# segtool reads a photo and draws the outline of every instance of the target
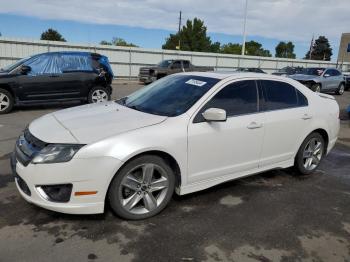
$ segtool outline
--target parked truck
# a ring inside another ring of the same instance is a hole
[[[178,59],[174,60],[170,59],[171,60],[164,60],[155,66],[149,67],[141,67],[139,73],[139,81],[147,84],[152,82],[165,76],[181,72],[192,72],[197,71],[203,72],[210,71],[214,71],[214,67],[196,66],[192,65],[189,60],[184,60]]]

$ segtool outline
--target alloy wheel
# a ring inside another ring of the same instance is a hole
[[[306,145],[303,154],[303,164],[305,169],[309,171],[314,170],[319,164],[323,155],[323,145],[322,141],[317,138],[312,138]]]
[[[0,111],[5,111],[10,105],[10,99],[6,94],[2,93],[0,93]]]
[[[321,92],[321,88],[320,85],[316,85],[315,91],[316,93],[320,93]]]
[[[91,98],[93,103],[105,102],[108,101],[108,94],[103,90],[98,89],[96,90],[92,93],[92,94]]]
[[[168,176],[164,169],[158,165],[149,163],[138,166],[129,171],[122,180],[119,190],[119,199],[123,208],[128,212],[135,214],[146,214],[156,209],[165,199],[168,191],[169,183]]]
[[[342,83],[341,86],[339,88],[338,93],[341,95],[344,93],[345,89],[344,85]]]

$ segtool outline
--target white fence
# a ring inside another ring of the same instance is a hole
[[[87,51],[96,52],[105,55],[109,58],[113,70],[116,77],[131,78],[137,77],[140,67],[154,65],[165,59],[189,59],[194,65],[207,66],[211,66],[220,71],[226,71],[233,70],[239,67],[258,67],[270,73],[286,66],[321,67],[337,67],[345,71],[350,71],[350,63],[346,63],[339,65],[333,62],[307,60],[293,59],[287,59],[247,56],[194,52],[164,50],[160,50],[99,45],[75,44],[62,42],[6,38],[0,37],[0,68],[21,58],[31,55],[44,52],[63,51]]]

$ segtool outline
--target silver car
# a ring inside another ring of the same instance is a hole
[[[335,92],[339,95],[343,95],[345,88],[345,82],[343,74],[338,70],[334,68],[304,68],[300,73],[289,76],[293,79],[298,81],[306,86],[312,90],[316,92]]]

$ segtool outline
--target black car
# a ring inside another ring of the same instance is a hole
[[[344,73],[343,72],[345,83],[345,90],[349,90],[350,88],[350,73],[348,72]]]
[[[303,67],[296,67],[286,66],[288,67],[284,67],[275,72],[272,73],[272,75],[285,76],[287,76],[301,73],[303,69]]]
[[[99,54],[86,52],[50,52],[35,55],[22,59],[15,63],[5,67],[0,70],[0,115],[11,111],[14,105],[43,104],[78,100],[93,103],[109,100],[112,92],[111,83],[114,76],[107,57]]]
[[[262,69],[258,68],[248,67],[240,67],[242,68],[237,68],[236,71],[239,72],[246,72],[261,73],[265,73]]]

